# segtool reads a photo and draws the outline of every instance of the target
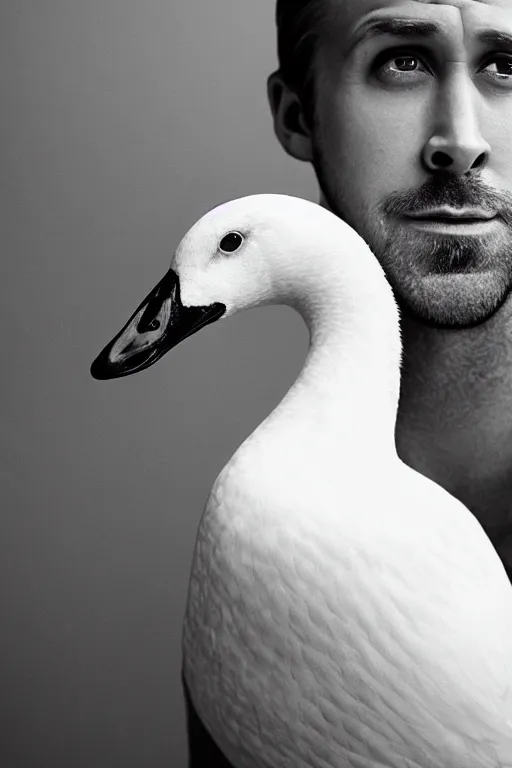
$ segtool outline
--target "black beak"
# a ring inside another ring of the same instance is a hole
[[[204,306],[185,307],[181,304],[179,278],[171,268],[164,277],[142,302],[123,328],[95,359],[91,367],[91,374],[95,379],[104,380],[129,375],[149,367],[162,357],[167,351],[208,324],[220,318],[226,310],[225,305],[220,303]]]

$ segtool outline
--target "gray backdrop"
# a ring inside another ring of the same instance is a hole
[[[316,183],[310,167],[287,158],[275,139],[266,98],[265,76],[276,66],[273,0],[6,0],[0,11],[2,194],[2,397],[0,595],[0,767],[7,768],[161,768],[186,766],[185,714],[180,683],[181,629],[193,544],[204,502],[215,477],[239,444],[277,403],[297,374],[306,353],[307,333],[299,317],[286,307],[255,310],[204,330],[145,372],[118,381],[96,382],[89,376],[89,365],[167,269],[173,249],[197,217],[221,201],[251,193],[284,192],[317,200]]]

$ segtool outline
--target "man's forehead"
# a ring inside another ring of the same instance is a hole
[[[390,10],[418,12],[421,6],[437,6],[436,12],[442,11],[438,6],[444,6],[449,13],[458,8],[461,12],[479,13],[500,12],[507,11],[512,12],[512,0],[328,0],[332,9],[350,17],[361,17],[373,11],[384,10]]]
[[[415,5],[430,5],[445,6],[448,8],[456,8],[462,11],[476,11],[485,12],[486,9],[511,9],[511,4],[510,0],[407,0],[408,4],[411,3]],[[394,1],[387,4],[386,0],[382,0],[381,5],[384,7],[395,4]],[[364,6],[364,0],[359,4]]]
[[[410,1],[422,4],[451,6],[459,8],[470,7],[476,4],[481,4],[490,6],[494,5],[499,6],[500,4],[500,0],[412,0]]]
[[[444,18],[447,22],[457,20],[465,25],[475,23],[491,24],[495,26],[501,21],[508,25],[512,24],[512,0],[327,0],[340,27],[349,32],[363,19],[370,15],[380,15],[379,11],[387,17],[396,15],[401,17],[424,18],[431,20],[440,20]]]
[[[511,0],[330,0],[331,5],[354,12],[359,10],[361,15],[371,10],[384,9],[394,7],[409,7],[413,8],[419,5],[430,5],[445,6],[448,8],[457,8],[461,10],[475,10],[487,8],[505,9],[510,10],[512,6]]]

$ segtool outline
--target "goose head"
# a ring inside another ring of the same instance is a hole
[[[254,306],[272,303],[287,303],[294,306],[316,279],[319,290],[331,281],[339,263],[338,258],[332,260],[332,252],[347,251],[367,254],[369,272],[382,271],[366,244],[353,229],[319,205],[296,197],[274,194],[261,194],[232,200],[211,210],[196,222],[180,242],[165,276],[145,298],[121,330],[96,358],[91,367],[91,375],[97,379],[109,379],[133,374],[151,366],[173,347],[208,324]]]

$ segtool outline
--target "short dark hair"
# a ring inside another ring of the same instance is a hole
[[[286,85],[299,96],[307,123],[312,125],[314,114],[314,57],[320,28],[325,16],[325,7],[328,0],[277,0],[276,10],[277,41],[279,70]]]

